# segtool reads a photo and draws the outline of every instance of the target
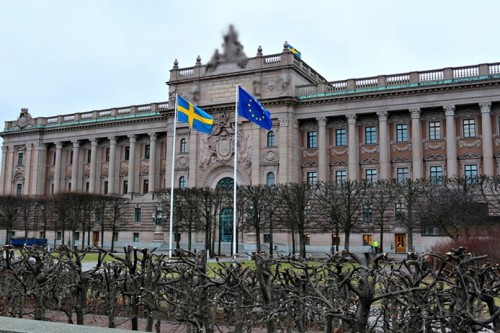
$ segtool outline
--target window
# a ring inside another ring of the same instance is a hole
[[[149,191],[149,181],[148,179],[144,179],[143,182],[143,194],[147,194]]]
[[[95,212],[95,221],[98,225],[99,224],[102,222],[102,215],[100,211],[96,209]]]
[[[338,237],[334,234],[331,234],[331,236],[332,246],[336,246],[340,245],[340,237]]]
[[[271,235],[272,234],[266,233],[263,234],[263,239],[264,243],[271,243],[272,238]]]
[[[18,152],[18,159],[17,163],[18,161],[17,166],[19,167],[23,166],[24,153],[20,152],[19,154]]]
[[[69,165],[70,163],[72,166],[73,162],[73,154],[74,156],[73,151],[70,151],[69,161]]]
[[[108,181],[104,181],[104,194],[108,194],[109,190],[109,185]]]
[[[476,132],[475,119],[464,119],[463,122],[463,137],[465,138],[469,138],[476,137]]]
[[[368,126],[370,127],[365,127],[365,144],[376,144],[376,128],[373,126]]]
[[[441,139],[441,125],[439,121],[432,121],[434,122],[429,122],[429,139],[432,140],[437,140]]]
[[[408,140],[408,129],[407,124],[397,124],[396,127],[396,141],[399,142],[407,142]]]
[[[109,162],[110,160],[110,149],[109,147],[105,149],[105,162]]]
[[[307,134],[307,148],[317,148],[317,132],[315,131],[308,131]]]
[[[377,180],[377,169],[366,169],[365,172],[365,178],[367,182],[372,183],[376,182]]]
[[[57,164],[56,163],[56,157],[57,153],[55,152],[53,155],[53,165]]]
[[[74,233],[74,241],[79,241],[80,239],[80,231],[79,233],[78,231]]]
[[[442,184],[443,180],[442,166],[431,166],[430,169],[430,179],[432,184]]]
[[[186,188],[187,186],[187,181],[185,176],[181,176],[179,179],[179,188]]]
[[[140,207],[136,207],[134,213],[134,222],[136,223],[140,223],[142,218],[142,212]]]
[[[113,241],[115,241],[115,242],[119,240],[119,236],[118,232],[114,232],[113,235]]]
[[[335,172],[335,180],[337,184],[341,184],[345,182],[347,179],[347,171],[345,170],[338,170],[336,171]]]
[[[404,204],[400,202],[399,202],[395,204],[395,216],[396,220],[401,221],[403,220],[404,216],[405,212],[406,214],[406,209]]]
[[[187,153],[187,140],[184,138],[183,137],[180,141],[180,153]]]
[[[139,233],[133,233],[133,242],[139,242]]]
[[[268,131],[267,136],[267,147],[276,147],[276,136],[274,131]]]
[[[372,244],[372,235],[370,234],[363,234],[363,246],[371,246]]]
[[[266,176],[266,185],[271,186],[275,185],[276,181],[275,183],[275,174],[272,172],[268,172]]]
[[[90,184],[91,183],[87,182],[85,184],[85,192],[87,192],[88,193],[90,189]]]
[[[311,237],[311,235],[309,234],[305,234],[304,237],[304,245],[310,245]]]
[[[46,238],[46,233],[44,231],[40,231],[39,236],[39,238],[43,239]]]
[[[307,172],[307,184],[311,185],[315,185],[316,184],[318,180],[317,179],[317,172]]]
[[[91,163],[91,150],[89,150],[91,149],[87,150],[87,163]]]
[[[397,168],[397,180],[398,182],[402,182],[409,178],[409,169],[408,167],[405,167],[401,168]]]
[[[478,166],[475,164],[471,164],[473,165],[465,165],[464,168],[464,175],[467,183],[473,183],[477,182],[478,174]]]
[[[147,160],[150,158],[150,145],[145,145],[144,154],[144,159]]]
[[[68,183],[68,191],[71,191],[72,184],[70,183]]]
[[[52,195],[53,193],[54,195],[54,183],[51,183],[51,191],[50,189]]]
[[[346,146],[346,129],[342,128],[343,129],[336,129],[335,132],[335,146]]]
[[[125,147],[124,156],[124,160],[129,160],[130,156],[130,147],[126,146],[128,147]]]
[[[371,223],[372,221],[373,214],[372,205],[368,203],[363,205],[363,222],[366,223]]]
[[[125,180],[123,182],[123,192],[121,193],[126,194],[128,193],[128,182],[129,181]]]
[[[17,184],[16,189],[16,194],[18,195],[22,195],[22,184]]]
[[[61,231],[57,231],[56,236],[56,240],[62,240],[62,233]]]
[[[440,236],[440,233],[438,228],[433,226],[422,226],[421,235],[424,236]]]

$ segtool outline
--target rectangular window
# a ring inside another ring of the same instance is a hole
[[[110,149],[109,147],[105,149],[105,162],[109,162],[110,160]]]
[[[340,245],[340,237],[338,237],[334,234],[331,234],[331,238],[332,246],[335,246]]]
[[[365,178],[367,182],[372,183],[376,182],[377,180],[377,169],[366,169],[365,172]]]
[[[402,182],[409,178],[409,169],[408,167],[405,167],[401,168],[397,168],[397,180],[398,182]]]
[[[128,192],[128,182],[129,181],[125,180],[123,182],[123,189],[122,193],[125,194],[129,193]]]
[[[74,241],[79,241],[80,239],[80,232],[75,232],[74,235]]]
[[[401,221],[404,219],[404,215],[406,211],[405,206],[403,203],[399,202],[395,204],[395,217],[397,221]]]
[[[19,167],[23,166],[24,153],[20,152],[19,154],[18,152],[18,161],[17,166]]]
[[[366,223],[371,223],[372,221],[373,214],[372,205],[368,203],[363,205],[363,222]]]
[[[99,224],[102,222],[102,215],[100,211],[98,210],[96,210],[95,213],[95,222]]]
[[[345,170],[338,170],[336,171],[335,172],[335,180],[337,184],[341,184],[345,182],[347,179],[347,171]]]
[[[139,242],[139,233],[133,233],[133,242]]]
[[[305,234],[304,237],[304,244],[306,245],[310,245],[311,237],[311,235],[309,234]]]
[[[73,163],[73,154],[74,156],[73,151],[70,151],[70,157],[69,164],[72,165]]]
[[[18,195],[22,195],[22,184],[17,184],[16,189],[16,194]]]
[[[150,157],[150,145],[145,145],[144,154],[144,159],[148,160]]]
[[[307,148],[317,148],[317,132],[315,131],[308,131],[307,134]]]
[[[443,182],[443,177],[442,166],[431,166],[430,169],[430,177],[431,183],[436,184],[442,184]]]
[[[87,163],[91,163],[91,150],[87,150]]]
[[[85,192],[87,192],[87,194],[90,190],[90,184],[91,183],[87,182],[85,184]]]
[[[429,139],[432,140],[437,140],[441,139],[441,125],[439,121],[431,121],[433,122],[429,122]]]
[[[144,179],[143,182],[143,194],[147,194],[149,191],[149,181],[148,179]]]
[[[119,237],[118,234],[119,236],[118,232],[114,232],[113,235],[113,239],[115,242],[118,241]]]
[[[126,148],[125,146],[124,156],[124,160],[129,160],[130,149],[131,148],[127,146]]]
[[[376,144],[376,127],[372,126],[367,126],[369,127],[365,127],[365,144]]]
[[[471,164],[473,165],[465,165],[464,168],[464,175],[467,183],[473,183],[477,182],[478,174],[478,166],[475,164]]]
[[[71,189],[71,185],[72,187],[71,183],[68,183],[68,190],[70,193]]]
[[[103,185],[104,189],[104,194],[108,194],[109,190],[109,185],[108,181],[104,181],[104,187]]]
[[[343,129],[336,129],[335,132],[335,145],[338,146],[346,146],[346,129],[342,128]]]
[[[307,172],[307,184],[311,185],[315,185],[317,182],[318,181],[317,176],[317,172]]]
[[[57,231],[56,236],[56,240],[62,240],[62,233],[61,231]]]
[[[136,223],[140,223],[142,218],[142,212],[140,207],[136,208],[135,207],[134,216],[134,222]]]
[[[56,157],[57,153],[55,152],[53,155],[53,165],[57,164],[56,163]]]
[[[396,127],[396,141],[399,142],[407,142],[408,140],[408,129],[407,124],[397,124]]]
[[[464,138],[471,138],[476,137],[476,132],[475,119],[464,119],[463,122],[463,134]]]
[[[264,233],[263,235],[263,239],[264,243],[271,243],[272,237],[271,239],[271,234],[267,233]]]
[[[363,246],[371,246],[372,244],[372,235],[370,234],[363,234]]]

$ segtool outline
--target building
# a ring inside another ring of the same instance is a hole
[[[175,180],[178,187],[215,187],[220,181],[233,177],[235,87],[237,83],[257,97],[272,114],[273,128],[268,132],[239,117],[238,183],[247,185],[337,180],[439,177],[486,175],[500,175],[500,63],[482,64],[336,81],[328,81],[290,50],[286,41],[280,54],[264,55],[260,46],[254,58],[246,56],[234,30],[226,34],[223,53],[216,52],[211,60],[204,65],[198,56],[194,66],[181,68],[176,59],[168,80],[168,101],[46,117],[32,117],[27,109],[22,109],[18,119],[6,122],[2,135],[3,140],[0,185],[0,194],[49,195],[63,191],[77,191],[108,194],[121,194],[130,198],[130,226],[120,232],[120,241],[147,244],[153,241],[155,224],[151,217],[158,201],[154,191],[170,187],[172,149],[175,149]],[[174,105],[176,92],[214,116],[216,129],[211,135],[195,132],[182,123],[177,126],[176,147],[172,147]],[[329,246],[330,235],[311,235],[311,246]],[[404,230],[398,230],[386,237],[388,244],[405,238]],[[425,248],[426,239],[416,238],[416,244]],[[362,234],[351,239],[351,244],[361,243]]]

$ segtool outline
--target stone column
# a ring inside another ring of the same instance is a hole
[[[136,135],[132,134],[128,136],[129,138],[129,153],[128,174],[128,190],[127,194],[132,194],[136,191],[134,191],[135,187],[135,172],[136,174],[135,165],[135,160],[136,156],[135,152],[136,146]]]
[[[190,130],[189,145],[189,166],[188,183],[188,187],[196,187],[196,182],[198,170],[198,159],[199,155],[198,138],[198,131],[192,129]],[[174,180],[174,187],[177,187],[176,182],[177,184],[177,177]]]
[[[32,146],[31,142],[26,145],[26,156],[24,160],[24,176],[25,182],[24,180],[23,194],[29,196],[31,193],[31,181],[30,181],[32,176],[31,171],[31,162]]]
[[[71,183],[71,192],[75,192],[79,191],[80,188],[78,182],[79,160],[79,149],[80,145],[78,140],[74,140],[73,142],[72,140],[73,148],[72,168]]]
[[[35,144],[35,153],[33,167],[34,186],[33,195],[45,195],[46,181],[46,171],[47,163],[46,165],[47,153],[46,148],[47,148],[45,144]]]
[[[174,131],[173,124],[172,124],[167,128],[166,149],[166,153],[165,160],[166,158],[165,184],[165,188],[171,188],[172,165],[172,155],[174,150],[175,152],[174,142],[173,144],[174,138]],[[189,145],[189,150],[191,150],[190,146]]]
[[[260,146],[261,148],[260,136],[261,130],[259,125],[252,123],[252,150],[251,154],[252,154],[251,158],[252,164],[252,176],[251,174],[252,181],[252,185],[257,185],[261,183],[260,180],[261,175],[260,172]]]
[[[359,169],[358,144],[356,126],[356,114],[348,114],[346,116],[348,120],[348,180],[357,180],[359,177]]]
[[[446,177],[454,177],[458,176],[458,170],[456,136],[455,117],[454,119],[455,110],[455,106],[449,105],[444,107],[445,111],[446,121],[446,142],[447,164],[447,170]]]
[[[6,183],[6,175],[7,177],[6,170],[7,154],[8,150],[8,146],[4,145],[2,145],[2,155],[1,166],[0,175],[1,173],[0,182],[0,193],[5,194],[6,194],[5,187],[4,187]]]
[[[54,194],[55,194],[59,193],[60,189],[61,177],[61,170],[62,164],[61,166],[62,160],[62,146],[63,146],[62,142],[56,142],[56,154],[54,172]]]
[[[153,132],[149,134],[150,136],[150,147],[149,168],[149,186],[148,193],[154,193],[156,185],[156,151],[157,133]]]
[[[6,171],[6,176],[5,180],[6,184],[6,194],[9,195],[13,194],[12,191],[13,181],[14,181],[13,177],[13,173],[15,160],[14,156],[15,152],[15,150],[14,146],[8,146],[8,152],[6,166],[7,166]]]
[[[291,144],[294,138],[288,136],[289,128],[289,122],[290,120],[288,115],[284,115],[279,118],[279,156],[279,166],[278,183],[285,183],[289,182],[289,174],[291,167],[288,159],[291,154],[291,151],[297,149],[296,147],[301,147],[299,146],[295,146]]]
[[[326,130],[326,124],[327,120],[326,117],[319,117],[315,119],[318,121],[318,181],[328,181],[328,176],[329,164],[327,159],[328,155],[327,152],[327,148],[326,141],[327,143]]]
[[[108,181],[108,191],[110,194],[114,194],[118,192],[115,191],[115,180],[116,158],[116,137],[112,136],[108,138],[110,142],[110,156],[109,160]]]
[[[491,112],[491,103],[482,103],[480,105],[482,120],[482,137],[483,159],[483,174],[489,176],[494,176],[493,139],[492,131]]]
[[[412,153],[412,180],[418,179],[424,177],[423,166],[422,138],[421,131],[420,117],[421,111],[419,108],[410,109],[411,117],[411,125],[412,133],[411,131]]]
[[[386,111],[376,112],[379,119],[379,151],[380,179],[390,179],[390,166],[389,145],[388,134],[387,117],[388,113]]]
[[[95,137],[90,139],[91,143],[91,154],[90,161],[89,188],[89,193],[95,193],[96,181],[97,164],[96,158],[97,160],[97,151],[98,141]]]

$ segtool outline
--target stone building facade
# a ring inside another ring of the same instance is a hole
[[[1,166],[0,195],[19,194],[30,196],[40,196],[69,191],[124,195],[130,198],[129,226],[120,232],[120,241],[147,244],[153,241],[154,221],[150,218],[158,201],[154,191],[170,187],[172,149],[175,149],[175,186],[214,187],[223,179],[233,177],[235,87],[237,83],[251,93],[271,112],[274,127],[268,132],[242,118],[238,118],[238,184],[246,185],[337,180],[437,177],[443,176],[500,175],[500,63],[483,64],[335,81],[328,81],[302,60],[289,51],[286,42],[280,54],[264,55],[260,46],[255,57],[247,58],[235,36],[227,36],[222,54],[217,51],[208,63],[203,64],[199,56],[193,67],[181,68],[176,59],[168,80],[168,100],[163,102],[44,117],[32,117],[27,109],[22,109],[18,120],[6,122],[2,135],[3,140]],[[211,114],[215,120],[215,131],[209,135],[191,130],[184,124],[178,124],[176,142],[173,148],[173,133],[175,94],[179,94]],[[330,245],[329,235],[311,235],[311,245],[319,248]],[[386,238],[389,246],[404,230],[393,230]],[[281,243],[285,252],[290,241],[284,234]],[[361,241],[362,235],[353,235],[351,245]],[[139,207],[142,217],[139,221],[133,219]],[[415,242],[424,248],[425,240],[418,237]]]

